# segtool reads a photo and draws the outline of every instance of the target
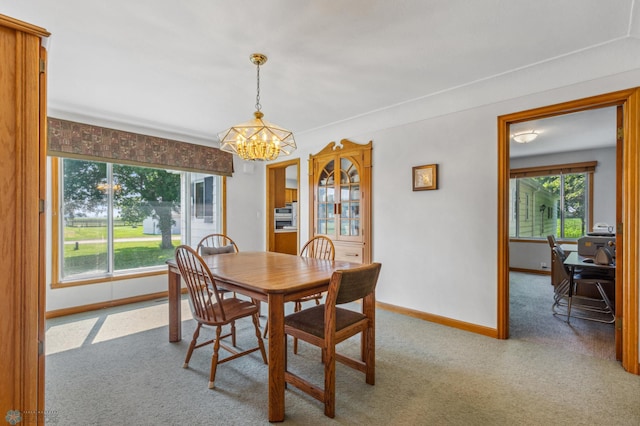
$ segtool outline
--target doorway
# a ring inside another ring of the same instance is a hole
[[[638,146],[638,129],[640,121],[640,113],[638,109],[640,102],[638,88],[622,91],[534,109],[498,117],[498,313],[498,337],[504,339],[509,337],[509,229],[510,127],[518,123],[569,113],[611,106],[620,107],[616,173],[617,191],[616,225],[618,240],[617,244],[618,258],[616,270],[616,294],[621,296],[616,300],[616,342],[623,368],[637,375],[640,369],[638,365],[638,268],[637,260],[640,237],[638,226],[638,219],[635,214],[639,206],[638,184],[640,180],[638,166],[640,159],[640,150]]]
[[[268,164],[266,167],[266,236],[266,251],[275,251],[290,252],[296,255],[299,251],[299,210],[298,195],[300,191],[300,159],[299,158],[281,162]],[[292,210],[292,214],[295,219],[289,226],[294,227],[293,223],[295,223],[295,229],[276,229],[275,209],[284,207],[289,204]]]
[[[611,316],[601,318],[598,314],[587,312],[595,321],[573,320],[568,325],[563,310],[554,305],[554,291],[563,279],[558,263],[551,259],[548,235],[553,235],[562,248],[568,252],[576,251],[578,239],[593,231],[596,224],[606,230],[616,223],[616,183],[617,107],[613,106],[568,113],[510,125],[510,163],[509,266],[510,270],[509,291],[510,296],[509,337],[530,342],[553,344],[572,351],[610,360],[616,360],[615,329]],[[614,284],[605,282],[604,288],[611,301],[616,301]],[[533,140],[519,139],[523,135]]]

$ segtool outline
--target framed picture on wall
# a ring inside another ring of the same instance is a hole
[[[415,166],[412,170],[412,177],[413,191],[429,190],[433,190],[437,189],[437,164],[431,164],[429,165]]]

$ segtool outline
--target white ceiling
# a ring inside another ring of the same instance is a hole
[[[616,107],[607,107],[598,109],[590,110],[557,116],[515,124],[511,126],[509,134],[513,135],[522,132],[534,131],[539,134],[533,142],[525,144],[518,143],[511,139],[510,150],[511,158],[587,149],[595,149],[615,146],[616,140]]]
[[[2,2],[0,13],[46,28],[52,35],[49,41],[49,116],[100,120],[166,131],[203,142],[215,142],[217,133],[232,125],[250,119],[254,110],[256,90],[256,68],[247,59],[252,52],[265,53],[270,59],[261,69],[261,105],[266,119],[301,134],[308,131],[517,70],[634,35],[636,17],[633,0],[394,0],[336,0],[310,1],[288,0],[192,0],[180,2],[173,0],[15,0]],[[541,143],[556,132],[551,124],[538,138]],[[597,133],[601,144],[600,132],[590,131],[581,141]],[[571,129],[574,136],[582,129],[578,126]]]

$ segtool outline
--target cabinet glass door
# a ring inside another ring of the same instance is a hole
[[[317,184],[317,204],[316,227],[316,233],[319,234],[331,236],[335,235],[335,209],[336,211],[335,197],[334,160],[327,163],[321,172]]]
[[[340,213],[339,224],[340,222],[339,232],[340,236],[360,236],[360,176],[357,167],[352,161],[347,158],[340,158],[340,198],[339,209]]]

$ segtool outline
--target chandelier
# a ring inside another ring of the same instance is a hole
[[[257,92],[254,119],[244,123],[236,125],[219,134],[221,150],[236,154],[245,160],[254,161],[268,161],[276,159],[280,155],[288,155],[296,149],[296,144],[292,132],[281,127],[264,120],[260,102],[260,66],[267,62],[267,56],[259,53],[255,53],[250,56],[251,61],[257,68]]]

